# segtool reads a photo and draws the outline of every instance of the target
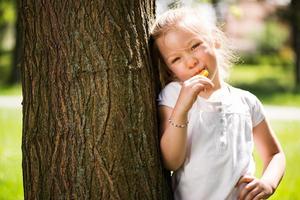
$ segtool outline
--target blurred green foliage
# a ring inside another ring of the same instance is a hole
[[[16,4],[15,0],[1,0],[0,3],[0,25],[7,22],[11,23],[15,23],[16,21]]]
[[[295,87],[294,74],[292,65],[273,65],[269,64],[263,65],[247,65],[238,65],[234,66],[231,70],[231,74],[228,81],[234,86],[247,90],[253,93],[258,96],[261,101],[266,104],[284,105],[295,106],[300,106],[300,90]]]
[[[12,58],[12,54],[14,46],[14,35],[14,31],[16,20],[16,1],[14,0],[1,0],[0,3],[0,85],[3,85],[8,77],[10,73],[11,67]]]
[[[5,84],[8,78],[9,74],[11,70],[10,68],[11,64],[12,51],[7,51],[9,52],[4,52],[1,54],[0,55],[0,87],[5,87]]]
[[[266,54],[276,53],[284,46],[289,37],[289,33],[288,29],[281,24],[274,20],[267,20],[265,24],[263,33],[258,37],[258,39],[259,49],[260,53],[268,53]]]
[[[13,85],[3,85],[1,86],[0,84],[0,96],[22,96],[22,88],[21,84],[17,84]]]
[[[264,29],[262,32],[255,33],[252,37],[254,37],[255,43],[257,43],[257,51],[253,52],[248,52],[240,56],[243,57],[243,62],[247,64],[253,64],[264,65],[268,64],[273,65],[282,65],[286,66],[289,65],[293,65],[294,59],[294,53],[289,43],[290,38],[290,34],[289,27],[284,24],[280,23],[276,20],[272,19],[273,20],[267,20],[265,24]]]

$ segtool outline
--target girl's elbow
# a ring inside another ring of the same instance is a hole
[[[163,163],[165,168],[171,171],[176,171],[181,166],[183,162],[181,158],[182,157],[178,155],[174,155],[176,154],[175,152],[165,151],[162,148],[162,153]]]
[[[164,161],[164,167],[169,170],[172,171],[177,171],[181,166],[183,164],[177,161],[172,161],[174,162],[170,161]]]
[[[282,150],[279,154],[281,159],[281,162],[283,165],[285,169],[286,163],[286,157],[284,152]]]
[[[163,160],[164,166],[165,168],[171,171],[175,171],[177,170],[183,165],[184,161],[184,156],[180,155],[173,155],[176,153],[170,153],[164,152],[162,156],[163,156]]]
[[[171,146],[167,143],[165,143],[161,140],[160,146],[163,159],[163,163],[165,168],[169,170],[174,171],[178,170],[182,165],[184,163],[185,157],[185,153],[184,149],[180,148],[174,148],[174,146]]]

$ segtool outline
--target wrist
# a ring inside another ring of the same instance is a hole
[[[180,103],[176,103],[175,108],[174,106],[173,114],[179,115],[183,117],[186,117],[187,119],[188,112],[189,110],[190,109],[185,106],[182,106],[184,105]]]
[[[169,119],[167,120],[169,120],[169,124],[174,125],[172,126],[177,127],[176,125],[181,126],[179,127],[183,127],[187,126],[188,122],[188,115],[186,111],[183,111],[175,108],[172,113]]]
[[[188,112],[184,111],[185,110],[174,109],[170,117],[170,119],[174,120],[179,123],[183,123],[187,121],[188,117]]]
[[[179,124],[175,122],[170,118],[168,121],[170,122],[168,123],[174,127],[179,128],[186,128],[188,124],[188,121],[187,121],[183,123]]]
[[[273,194],[275,191],[277,187],[277,185],[273,183],[271,182],[273,181],[269,181],[263,178],[260,180],[262,180],[268,189],[270,194]]]

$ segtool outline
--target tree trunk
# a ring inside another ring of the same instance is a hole
[[[297,0],[292,0],[290,5],[291,11],[291,19],[293,38],[293,46],[295,54],[295,74],[296,86],[300,87],[300,11],[300,2]]]
[[[159,141],[156,114],[155,95],[155,72],[150,63],[148,44],[149,30],[149,23],[154,17],[154,0],[150,1],[137,0],[133,1],[73,1],[23,0],[20,4],[20,9],[24,48],[21,70],[23,93],[23,139],[22,143],[24,188],[25,199],[139,199],[171,199],[168,173],[162,167],[159,151]]]

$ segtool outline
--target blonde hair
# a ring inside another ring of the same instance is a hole
[[[216,25],[216,19],[213,10],[213,8],[206,5],[202,5],[201,7],[193,8],[188,8],[184,7],[170,10],[166,12],[159,16],[153,25],[151,30],[152,48],[152,52],[153,64],[157,66],[160,74],[160,79],[162,86],[173,80],[174,77],[164,61],[154,40],[164,36],[168,31],[173,29],[180,28],[198,35],[204,40],[210,44],[218,46],[216,53],[216,56],[220,75],[224,80],[228,75],[228,71],[232,64],[236,59],[234,55],[232,47],[229,45],[229,41],[225,35]]]

